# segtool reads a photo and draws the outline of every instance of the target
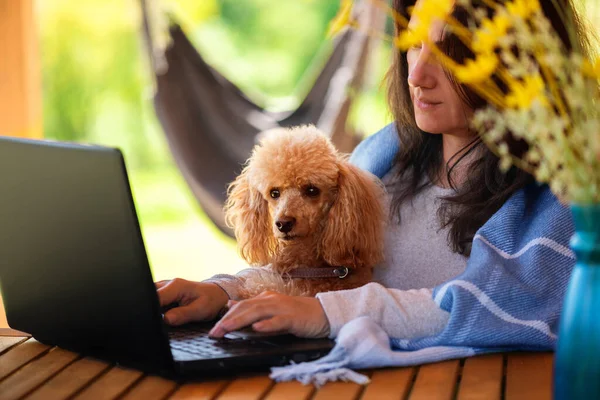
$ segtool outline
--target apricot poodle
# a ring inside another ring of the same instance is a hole
[[[264,133],[241,173],[229,187],[225,209],[227,222],[234,230],[241,255],[251,266],[266,267],[246,278],[241,293],[244,298],[252,297],[268,289],[287,294],[313,296],[318,292],[355,288],[371,281],[372,268],[383,259],[383,233],[386,215],[384,206],[385,188],[375,176],[347,162],[348,157],[337,152],[329,138],[313,126],[302,126],[297,128],[271,130]]]

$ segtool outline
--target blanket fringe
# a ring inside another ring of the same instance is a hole
[[[271,369],[270,378],[278,382],[286,381],[297,380],[306,385],[312,383],[317,387],[319,387],[330,381],[338,381],[336,380],[350,381],[362,385],[369,383],[370,381],[368,377],[351,370],[342,366],[349,364],[350,359],[346,350],[341,346],[335,348],[326,356],[316,361],[310,362],[296,363],[292,362],[289,366],[275,367]]]
[[[331,381],[340,381],[353,382],[362,385],[370,384],[370,379],[365,375],[356,372],[347,368],[337,368],[320,372],[298,371],[293,368],[301,364],[297,364],[286,367],[273,368],[273,372],[270,374],[270,378],[278,382],[296,380],[305,385],[313,384],[318,388]]]

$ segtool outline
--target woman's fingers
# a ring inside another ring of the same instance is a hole
[[[210,336],[217,338],[222,337],[229,332],[241,329],[263,319],[273,317],[270,313],[259,312],[251,309],[246,311],[236,313],[226,319],[225,318],[218,322],[209,333]]]
[[[181,299],[182,295],[182,290],[181,285],[177,284],[175,280],[169,281],[157,289],[157,293],[159,298],[160,306],[165,306],[177,302]]]
[[[277,313],[277,306],[272,299],[268,299],[254,298],[255,299],[245,300],[234,304],[225,315],[213,328],[208,334],[213,337],[223,337],[226,333],[243,328],[263,319],[270,318]]]
[[[218,286],[212,283],[194,282],[178,278],[168,281],[161,281],[156,283],[159,300],[161,307],[168,306],[176,303],[177,306],[166,311],[164,317],[166,322],[171,325],[181,325],[193,321],[207,320],[214,318],[225,305],[228,298],[227,294]]]
[[[155,287],[158,289],[164,286],[171,281],[169,280],[163,280],[155,282]]]
[[[157,291],[159,297],[160,305],[163,306],[169,305],[173,303],[179,303],[183,305],[188,304],[194,299],[198,297],[195,288],[198,284],[198,283],[185,280],[180,278],[176,278],[168,281],[160,281],[165,282]]]
[[[177,307],[170,310],[164,315],[164,319],[166,323],[173,326],[177,326],[185,324],[194,321],[205,320],[210,316],[207,311],[211,311],[201,305],[201,301],[196,301],[191,304]]]
[[[257,322],[252,325],[253,329],[259,332],[270,333],[280,333],[289,332],[292,327],[292,319],[290,315],[276,315],[277,316]]]
[[[214,326],[209,335],[216,338],[222,337],[229,332],[251,325],[255,331],[273,333],[290,333],[302,337],[326,337],[329,333],[329,324],[324,311],[318,299],[314,298],[288,296],[274,293],[264,293],[255,298],[238,302],[229,301],[230,308],[226,315]]]

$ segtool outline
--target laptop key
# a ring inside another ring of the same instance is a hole
[[[248,355],[259,353],[265,350],[272,349],[276,346],[268,342],[254,339],[242,339],[234,335],[220,339],[209,338],[207,332],[189,331],[175,331],[169,333],[171,347],[177,350],[209,358],[216,358],[225,356]]]

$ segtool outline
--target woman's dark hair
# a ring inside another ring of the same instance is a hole
[[[448,241],[453,251],[465,255],[469,255],[474,234],[506,201],[514,193],[535,180],[525,171],[513,167],[504,173],[500,170],[498,157],[489,150],[478,137],[456,154],[444,166],[442,154],[442,135],[425,133],[417,127],[408,85],[408,67],[406,54],[395,47],[393,62],[387,73],[388,91],[388,100],[395,122],[400,141],[400,149],[395,160],[398,175],[392,191],[391,212],[400,218],[400,205],[413,197],[426,187],[430,186],[445,170],[447,180],[456,193],[444,198],[438,213],[442,228],[449,227]],[[585,54],[589,48],[581,29],[581,25],[570,0],[541,0],[542,9],[567,49],[577,48]],[[455,61],[462,62],[467,58],[473,58],[473,54],[453,33],[447,32],[439,44],[442,50]],[[466,106],[474,110],[487,106],[487,102],[466,86],[458,83],[447,73],[448,78],[454,83],[457,92]],[[468,176],[459,187],[454,186],[453,171],[469,155]],[[516,140],[509,134],[508,138],[509,150],[513,155],[519,156],[527,152],[527,144],[521,140]],[[408,19],[407,7],[414,6],[415,0],[393,0],[393,8]],[[456,6],[452,16],[466,26],[468,16],[466,10]],[[579,37],[570,39],[562,17],[568,15]],[[561,3],[562,10],[554,9],[554,3]],[[396,33],[402,28],[396,24]],[[497,79],[496,84],[504,88]]]

